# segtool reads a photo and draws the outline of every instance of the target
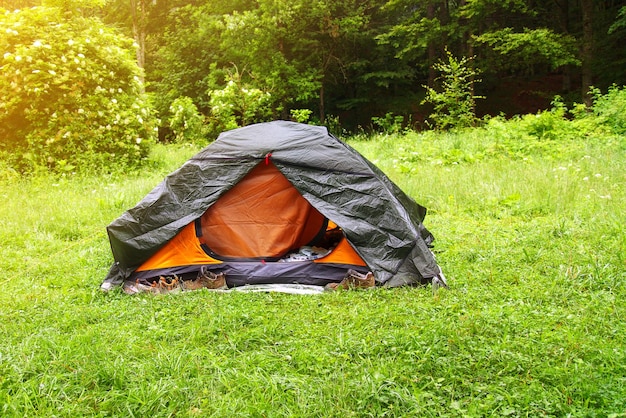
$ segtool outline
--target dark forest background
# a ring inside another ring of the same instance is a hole
[[[269,119],[294,118],[323,124],[332,119],[349,131],[373,126],[372,121],[393,115],[417,130],[430,127],[427,120],[434,104],[426,98],[427,88],[442,89],[442,70],[436,63],[460,63],[467,77],[463,82],[474,100],[471,109],[477,116],[525,114],[548,108],[557,94],[565,102],[591,103],[590,87],[605,91],[609,86],[626,84],[626,1],[561,0],[346,0],[324,1],[298,0],[109,0],[48,1],[4,0],[0,5],[8,10],[38,5],[62,7],[89,18],[96,18],[135,40],[137,64],[143,69],[144,81],[162,128],[171,127],[176,105],[198,114],[214,131]],[[164,128],[161,140],[169,134]]]

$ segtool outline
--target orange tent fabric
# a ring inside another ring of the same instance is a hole
[[[222,262],[209,256],[202,248],[196,236],[194,223],[190,223],[177,235],[139,267],[136,271],[140,272],[143,271],[190,265],[220,264]]]
[[[337,245],[330,254],[318,259],[314,260],[315,263],[323,263],[344,264],[361,266],[366,267],[366,263],[362,259],[356,252],[344,237]]]
[[[309,204],[271,162],[262,162],[255,168],[205,212],[201,219],[202,231],[201,241],[219,256],[237,258],[248,258],[279,257],[312,241],[325,227],[325,217]]]

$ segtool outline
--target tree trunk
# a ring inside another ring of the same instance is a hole
[[[146,33],[146,23],[147,19],[146,12],[146,0],[130,0],[131,11],[132,15],[133,36],[137,45],[136,54],[137,63],[141,70],[145,68]],[[142,84],[144,81],[144,77],[142,72],[141,78]]]
[[[582,24],[583,34],[581,56],[582,62],[582,66],[581,70],[582,74],[582,92],[583,101],[589,108],[592,104],[592,98],[589,90],[593,83],[593,73],[592,69],[593,51],[593,0],[581,0],[582,20]]]

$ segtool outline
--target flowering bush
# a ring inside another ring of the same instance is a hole
[[[43,169],[55,171],[79,171],[122,168],[138,164],[146,155],[154,134],[154,118],[143,92],[139,69],[134,60],[131,41],[107,27],[98,20],[65,13],[56,8],[39,7],[4,13],[0,15],[0,123],[0,156],[19,172],[26,172]]]
[[[171,115],[169,124],[177,142],[199,142],[203,137],[203,119],[197,108],[190,97],[182,96],[173,101],[169,108]]]

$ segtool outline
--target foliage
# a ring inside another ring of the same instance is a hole
[[[305,123],[308,122],[311,116],[312,112],[310,109],[291,109],[290,111],[290,115],[293,121],[301,123]]]
[[[373,117],[372,120],[373,124],[377,126],[382,132],[389,134],[398,134],[402,129],[402,125],[404,121],[404,117],[400,115],[395,115],[390,112],[383,117]]]
[[[474,69],[471,63],[472,59],[465,57],[458,59],[447,50],[447,60],[436,63],[434,67],[440,74],[438,80],[440,84],[439,91],[426,85],[426,97],[423,101],[433,106],[433,112],[430,116],[436,127],[443,129],[473,126],[477,120],[475,113],[475,100],[482,97],[474,95],[474,84],[481,80],[477,79],[478,70]]]
[[[177,142],[199,142],[203,136],[203,120],[191,98],[187,97],[179,97],[173,101],[169,109],[171,115],[169,124]]]
[[[335,90],[344,89],[344,85],[363,85],[374,79],[380,82],[384,72],[379,70],[376,77],[366,79],[360,77],[358,69],[366,66],[370,59],[380,59],[381,54],[374,54],[375,42],[363,33],[369,22],[369,16],[377,11],[376,1],[313,2],[301,0],[286,2],[265,0],[257,2],[239,2],[230,6],[221,3],[209,2],[196,6],[179,7],[172,11],[165,35],[163,45],[159,45],[156,79],[152,86],[157,93],[157,106],[161,115],[166,114],[171,100],[181,95],[192,97],[201,112],[208,116],[211,107],[204,92],[226,89],[233,66],[241,69],[242,81],[257,89],[271,94],[269,106],[275,117],[288,118],[290,109],[306,108],[314,110],[322,122],[326,116],[325,106],[329,100],[336,100]],[[351,98],[342,103],[347,106],[355,101]],[[359,89],[365,95],[369,89]]]
[[[622,6],[618,13],[614,23],[613,23],[609,29],[608,34],[612,34],[619,31],[620,30],[626,29],[626,6]]]
[[[139,164],[146,155],[154,133],[154,121],[139,80],[140,72],[134,61],[131,42],[93,18],[86,18],[54,8],[40,7],[3,13],[0,17],[0,49],[3,53],[0,82],[0,154],[21,172],[40,169],[58,171],[80,171],[120,168]]]
[[[434,250],[450,282],[450,290],[433,293],[429,287],[302,295],[196,291],[177,294],[128,296],[119,291],[104,294],[97,290],[112,261],[105,226],[149,192],[164,177],[197,151],[187,144],[156,145],[150,158],[159,161],[140,173],[60,179],[46,176],[0,181],[0,240],[3,244],[0,313],[0,406],[2,417],[149,416],[153,417],[238,416],[308,417],[413,416],[575,416],[621,416],[626,402],[626,348],[625,213],[622,206],[626,198],[624,137],[602,130],[578,128],[578,123],[600,118],[593,114],[556,123],[560,110],[544,116],[556,131],[570,124],[578,134],[528,135],[526,121],[495,119],[492,126],[448,132],[430,132],[375,136],[366,141],[347,141],[391,175],[392,180],[430,210],[425,223],[436,237]],[[468,157],[491,147],[493,154],[453,161],[454,149]],[[408,170],[400,171],[398,157],[412,153],[425,156],[404,162]]]
[[[151,76],[152,81],[148,87],[155,97],[155,107],[160,117],[166,121],[169,117],[169,107],[174,100],[179,97],[190,97],[201,113],[206,116],[210,108],[207,90],[217,86],[213,79],[219,79],[221,74],[217,68],[227,64],[227,58],[223,58],[218,47],[220,43],[219,33],[222,29],[220,17],[206,11],[204,7],[191,5],[187,5],[173,9],[169,14],[168,20],[162,24],[163,30],[160,43],[154,46],[154,62],[147,63],[146,76]],[[205,46],[211,44],[211,49]]]
[[[110,0],[101,13],[109,23],[124,28],[129,36],[133,25],[144,31],[145,41],[147,89],[153,94],[155,106],[162,121],[168,121],[170,104],[179,96],[191,97],[202,116],[209,116],[211,106],[207,92],[226,88],[233,65],[241,69],[247,84],[271,95],[272,118],[290,118],[290,109],[312,109],[315,119],[323,123],[328,115],[341,115],[343,127],[353,129],[371,123],[371,118],[391,112],[403,115],[422,115],[430,109],[416,106],[423,98],[422,83],[434,87],[433,63],[446,58],[446,47],[457,56],[477,56],[473,64],[484,80],[476,94],[486,95],[488,91],[506,86],[514,94],[536,78],[555,77],[555,70],[563,75],[564,92],[552,83],[542,83],[539,89],[548,97],[557,93],[571,96],[574,101],[582,89],[572,83],[580,78],[581,52],[578,47],[582,39],[581,9],[576,2],[514,0],[499,2],[491,0],[454,1],[434,0],[345,0],[338,1],[280,0],[195,1],[169,0],[162,2],[132,1],[134,13],[129,13],[129,1]],[[594,74],[598,86],[604,89],[614,82],[623,85],[626,54],[621,46],[624,31],[619,2],[594,7]],[[488,112],[504,112],[511,116],[511,109],[490,106]],[[129,17],[137,15],[138,4],[142,15],[136,22]],[[526,101],[515,102],[526,110]]]
[[[274,113],[274,109],[271,107],[272,101],[272,95],[250,85],[243,80],[238,70],[231,74],[228,82],[224,88],[219,90],[213,90],[209,92],[210,99],[211,113],[209,119],[210,130],[215,134],[228,130],[247,125],[256,122],[266,121],[270,119]]]
[[[476,42],[486,44],[498,54],[496,61],[499,67],[507,70],[518,69],[531,73],[537,65],[546,63],[554,70],[566,65],[580,66],[581,62],[577,55],[577,44],[575,38],[570,35],[559,34],[547,28],[531,29],[526,28],[523,32],[514,32],[512,28],[506,28],[499,30],[473,37]]]
[[[620,87],[613,85],[606,94],[602,94],[599,89],[594,89],[594,99],[593,112],[600,117],[606,125],[610,126],[613,131],[618,134],[626,134],[626,87]]]
[[[599,146],[598,141],[605,141],[613,146],[626,145],[615,136],[619,131],[615,129],[616,123],[614,119],[604,116],[610,112],[602,110],[604,104],[591,112],[582,104],[574,104],[571,109],[567,108],[560,98],[555,97],[552,109],[506,119],[502,117],[485,118],[479,128],[460,128],[446,132],[438,131],[415,132],[407,130],[379,141],[365,141],[376,149],[368,149],[369,154],[380,156],[382,160],[376,159],[377,164],[384,162],[385,171],[395,171],[405,174],[419,174],[423,164],[452,167],[461,164],[478,164],[496,160],[531,161],[537,159],[544,160],[584,160],[589,152],[589,148]],[[606,108],[610,110],[620,109],[618,100],[613,99]],[[392,155],[386,149],[390,147],[390,141],[395,142]],[[612,115],[617,118],[623,116],[618,111]],[[598,95],[606,99],[609,95]]]

